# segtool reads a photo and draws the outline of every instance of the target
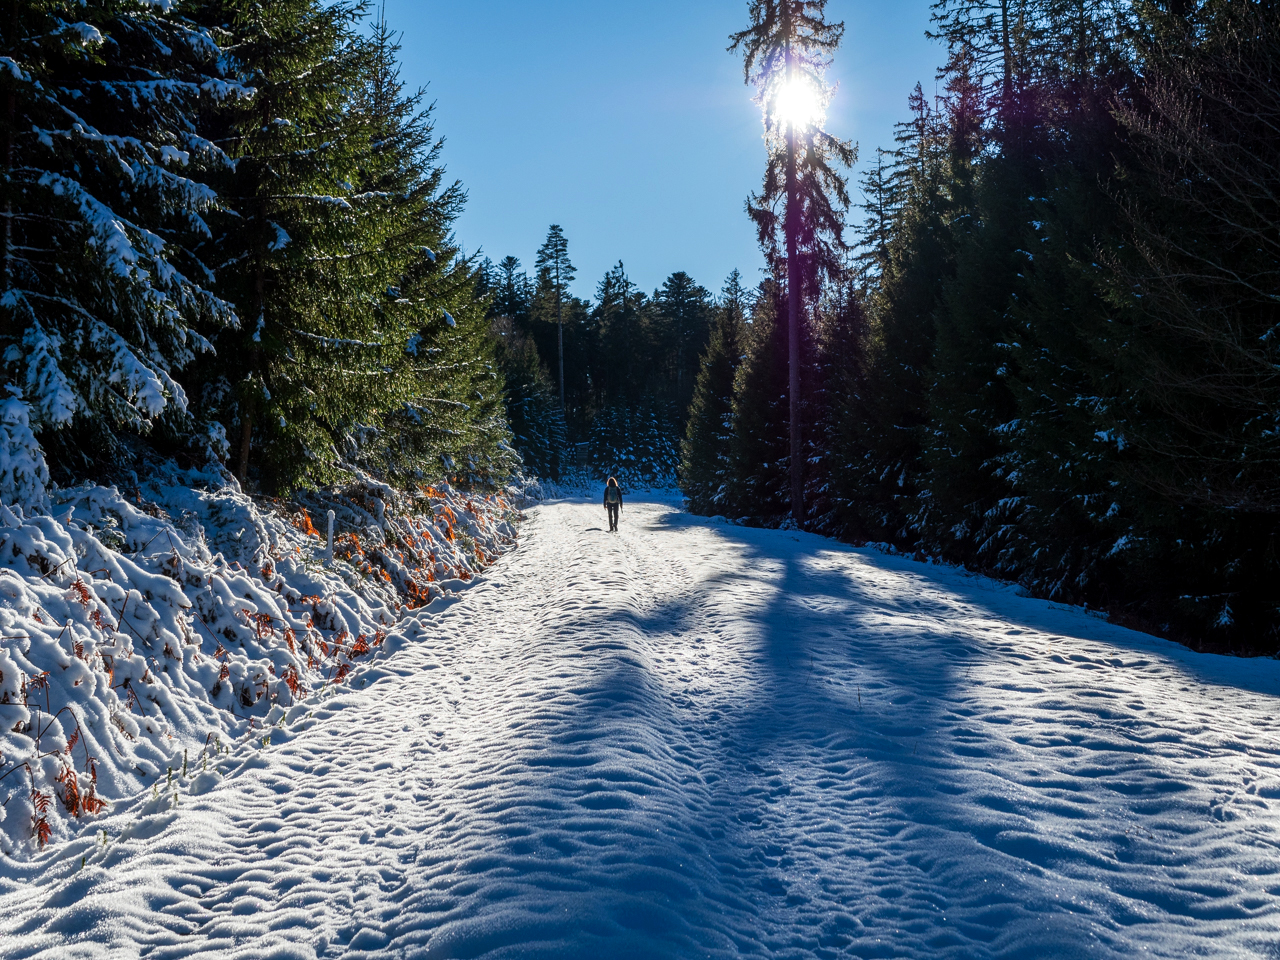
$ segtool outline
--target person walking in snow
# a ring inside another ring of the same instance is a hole
[[[603,503],[608,515],[610,532],[616,532],[618,528],[618,519],[622,504],[622,495],[616,478],[610,477],[607,482],[604,493]]]

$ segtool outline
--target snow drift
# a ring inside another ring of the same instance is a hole
[[[70,836],[74,820],[97,816],[115,799],[133,794],[166,773],[200,761],[280,710],[328,685],[341,685],[355,662],[375,654],[402,613],[460,589],[514,541],[514,491],[488,497],[470,497],[446,486],[401,494],[366,477],[340,492],[310,494],[296,502],[254,501],[220,475],[173,469],[169,475],[124,490],[91,485],[56,491],[37,507],[0,504],[0,853],[21,859],[43,844]],[[335,534],[330,561],[324,524],[333,510]]]

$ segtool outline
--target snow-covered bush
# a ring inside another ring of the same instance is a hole
[[[69,833],[71,820],[87,817],[224,739],[245,733],[277,705],[287,706],[327,685],[342,683],[355,661],[376,651],[401,614],[463,585],[511,544],[517,514],[505,496],[470,497],[442,487],[401,494],[365,478],[344,490],[311,494],[304,503],[256,502],[212,474],[175,470],[167,476],[127,490],[89,485],[54,492],[42,513],[0,503],[0,852],[15,857]],[[327,510],[335,512],[334,560],[326,563]]]

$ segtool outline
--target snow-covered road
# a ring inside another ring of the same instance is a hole
[[[422,615],[393,654],[355,677],[354,687],[221,762],[226,775],[166,785],[98,824],[99,830],[28,865],[0,864],[0,956],[7,957],[622,957],[1098,957],[1280,956],[1280,663],[1209,657],[1017,594],[993,582],[796,533],[744,529],[687,516],[661,500],[627,503],[620,534],[608,535],[599,504],[557,502],[531,510],[520,548],[450,607]]]

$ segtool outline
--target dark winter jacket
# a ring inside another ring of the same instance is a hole
[[[603,504],[607,507],[610,503],[610,491],[616,492],[616,499],[612,502],[617,504],[620,509],[623,501],[620,487],[612,487],[606,486],[603,498]]]

